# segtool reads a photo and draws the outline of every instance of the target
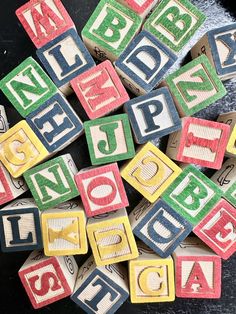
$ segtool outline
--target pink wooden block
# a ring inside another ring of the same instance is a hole
[[[139,15],[143,17],[144,16],[160,1],[158,0],[145,0],[141,1],[137,0],[120,0],[118,1],[126,6],[127,6]]]

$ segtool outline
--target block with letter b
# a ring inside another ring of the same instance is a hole
[[[236,157],[236,111],[232,111],[232,112],[223,113],[218,116],[217,120],[218,122],[228,124],[230,127],[230,135],[228,143],[226,149],[225,155],[228,157]]]
[[[4,133],[9,129],[9,125],[6,114],[4,106],[1,106],[0,104],[0,134]]]

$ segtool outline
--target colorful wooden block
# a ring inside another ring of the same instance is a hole
[[[196,238],[190,237],[180,244],[173,254],[173,256],[175,263],[175,282],[176,296],[183,298],[220,298],[221,294],[221,258],[212,252],[203,242]]]
[[[96,313],[103,314],[107,313],[112,314],[116,312],[127,299],[129,295],[129,290],[127,280],[127,270],[120,264],[115,264],[103,266],[96,266],[94,259],[91,255],[79,269],[78,275],[74,291],[71,297],[72,300],[87,313]]]
[[[35,60],[31,56],[25,60],[7,75],[0,81],[0,88],[5,95],[15,108],[21,115],[21,116],[25,117],[33,111],[35,110],[47,100],[53,96],[56,93],[57,89],[55,85]]]
[[[128,163],[124,166],[121,172],[121,176],[132,186],[147,199],[151,202],[155,202],[158,198],[175,179],[181,172],[181,169],[162,152],[154,145],[150,142],[141,147],[134,158]]]
[[[127,46],[139,30],[142,23],[141,17],[128,8],[113,0],[101,0],[95,10],[82,30],[82,37],[85,44],[92,55],[101,61],[108,59],[112,61],[115,61]]]
[[[166,73],[177,60],[177,56],[151,34],[147,31],[143,30],[134,38],[130,44],[118,58],[115,63],[115,67],[124,85],[137,95],[141,95],[146,94],[155,88],[162,79]],[[130,81],[135,88],[130,88]]]
[[[212,210],[194,229],[194,233],[212,249],[213,251],[224,259],[228,259],[231,255],[235,253],[236,249],[236,212],[235,208],[226,201],[222,199]]]
[[[168,76],[162,84],[168,86],[169,89],[175,101],[175,103],[181,117],[190,116],[199,111],[205,108],[224,96],[226,95],[226,90],[223,84],[218,77],[214,69],[205,55],[203,55],[195,59]]]
[[[92,165],[96,165],[128,159],[131,159],[135,154],[135,150],[128,118],[127,114],[122,114],[98,119],[91,121],[86,121],[84,124],[85,133],[88,145],[89,152]]]
[[[42,249],[42,241],[39,210],[33,200],[34,199],[19,199],[4,207],[0,212],[0,234],[1,250],[4,252],[11,252],[24,251],[38,249]]]
[[[172,258],[170,256],[166,258],[162,258],[156,254],[150,249],[140,242],[137,244],[139,252],[139,257],[135,259],[128,262],[129,266],[129,272],[130,294],[131,303],[138,303],[161,302],[169,302],[175,300],[174,267]]]
[[[129,205],[128,201],[117,163],[113,163],[103,166],[99,167],[85,168],[75,175],[75,179],[84,207],[87,216],[90,217],[101,214],[120,209]]]
[[[142,144],[154,139],[167,135],[178,130],[182,127],[180,119],[175,106],[171,95],[169,91],[166,87],[163,87],[143,96],[137,97],[127,102],[124,106],[124,108],[128,115],[131,124],[135,139],[136,143]]]
[[[130,223],[133,230],[134,235],[137,237],[149,247],[157,254],[161,257],[165,258],[172,254],[172,253],[179,244],[179,243],[185,239],[192,230],[192,225],[174,210],[164,201],[160,199],[155,202],[154,204],[150,204],[147,200],[143,199],[132,211],[129,216]]]
[[[138,252],[134,236],[131,228],[126,210],[123,208],[118,211],[112,212],[97,216],[88,219],[87,228],[87,233],[89,241],[93,254],[97,266],[99,266],[111,264],[129,260],[138,257]]]
[[[225,124],[192,117],[187,117],[182,119],[182,130],[170,134],[167,147],[166,154],[172,159],[180,161],[184,163],[191,163],[205,167],[216,169],[220,169],[222,165],[223,160],[230,133],[230,127]]]
[[[53,40],[49,42],[44,46],[37,50],[37,55],[50,76],[56,85],[64,94],[68,95],[73,92],[70,86],[70,81],[78,75],[95,66],[95,63],[84,44],[77,33],[75,29],[70,29]]]
[[[190,39],[204,22],[206,18],[205,16],[196,6],[192,5],[190,1],[186,0],[163,0],[156,8],[151,15],[146,21],[144,25],[144,29],[150,32],[164,44],[175,52],[177,53],[181,51],[183,47],[187,44]]]
[[[143,0],[141,1],[137,0],[118,0],[118,2],[125,6],[126,6],[132,10],[133,11],[137,13],[140,17],[144,19],[149,13],[160,1],[161,0]]]
[[[1,106],[0,104],[0,134],[5,133],[9,128],[9,126],[5,110],[4,106]]]
[[[235,39],[236,23],[225,25],[225,26],[208,31],[197,43],[191,50],[192,59],[204,53],[208,58],[211,63],[214,67],[218,75],[222,80],[226,80],[232,78],[236,76],[236,59],[235,61],[236,48]]]
[[[17,8],[16,14],[22,25],[32,41],[37,48],[42,46],[51,41],[70,28],[75,27],[73,22],[60,0],[30,0],[18,9]]]
[[[35,309],[41,308],[71,295],[73,291],[78,270],[78,267],[73,256],[46,257],[43,253],[43,251],[33,251],[18,272],[20,279],[32,304]]]
[[[166,203],[193,225],[197,225],[212,209],[216,203],[221,199],[222,193],[220,189],[208,178],[202,173],[193,166],[189,165],[188,167],[184,168],[183,172],[176,179],[163,194],[162,197]]]
[[[65,154],[50,160],[27,171],[24,175],[25,180],[34,198],[37,205],[40,210],[45,210],[56,206],[61,203],[71,199],[79,195],[74,179],[74,176],[78,171],[70,154]]]
[[[42,161],[46,158],[49,157],[49,153],[38,138],[34,133],[29,126],[26,121],[22,120],[16,124],[5,133],[0,136],[0,160],[14,178],[20,177],[24,172]]]
[[[82,122],[67,100],[59,92],[47,101],[41,106],[26,117],[27,122],[45,147],[50,153],[54,153],[61,150],[67,146],[79,137],[83,132],[83,126]]]
[[[226,149],[225,155],[228,157],[236,157],[236,111],[234,111],[225,113],[219,115],[217,120],[218,122],[228,124],[230,127],[230,135],[228,143]]]
[[[117,109],[127,101],[129,100],[129,96],[121,82],[118,75],[113,67],[111,62],[107,60],[80,75],[71,81],[71,85],[77,96],[81,104],[85,110],[87,114],[90,119],[95,119],[103,116]]]

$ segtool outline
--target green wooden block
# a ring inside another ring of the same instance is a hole
[[[127,114],[120,114],[112,116],[93,120],[85,122],[84,125],[85,133],[88,145],[91,162],[94,165],[104,164],[132,158],[135,156],[135,150],[130,126],[128,116]]]
[[[211,210],[215,204],[219,201],[223,193],[213,182],[202,173],[191,165],[186,167],[180,175],[176,179],[167,189],[161,197],[175,210],[180,214],[193,225],[197,225]]]
[[[89,19],[82,31],[82,37],[85,44],[92,55],[102,61],[109,59],[114,62],[128,45],[140,28],[142,23],[142,18],[128,8],[113,0],[101,0],[92,15]]]
[[[204,54],[200,56],[187,64],[168,76],[163,84],[168,86],[173,97],[174,97],[175,103],[181,117],[188,116],[192,115],[223,97],[227,93],[225,88],[223,84],[217,75],[214,68],[210,63],[208,59]]]
[[[0,88],[9,100],[20,114],[25,117],[41,105],[50,98],[57,92],[57,88],[48,76],[35,60],[31,56],[25,60],[18,66],[0,81]]]
[[[157,37],[160,41],[166,45],[175,52],[177,53],[187,44],[190,39],[195,33],[200,26],[204,23],[206,17],[197,7],[192,4],[187,0],[163,0],[156,8],[147,20],[144,25],[144,29],[150,32]]]
[[[31,169],[25,172],[24,177],[29,188],[34,198],[37,205],[40,210],[45,210],[54,207],[59,204],[66,201],[71,199],[79,195],[79,193],[74,180],[74,176],[78,171],[72,159],[70,154],[65,154],[50,160]]]

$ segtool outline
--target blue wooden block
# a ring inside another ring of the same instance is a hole
[[[136,143],[142,144],[154,139],[164,136],[181,129],[181,121],[176,108],[173,100],[168,88],[164,87],[152,92],[146,95],[140,96],[133,99],[127,102],[124,106],[124,108],[128,115],[135,137]]]
[[[137,35],[121,55],[115,63],[116,69],[126,87],[128,88],[137,95],[142,95],[147,93],[154,89],[177,59],[177,56],[147,31],[143,30]]]
[[[83,125],[80,119],[65,98],[59,93],[57,93],[41,106],[26,117],[26,120],[32,129],[49,152],[52,153],[63,149],[78,137],[83,131]]]

